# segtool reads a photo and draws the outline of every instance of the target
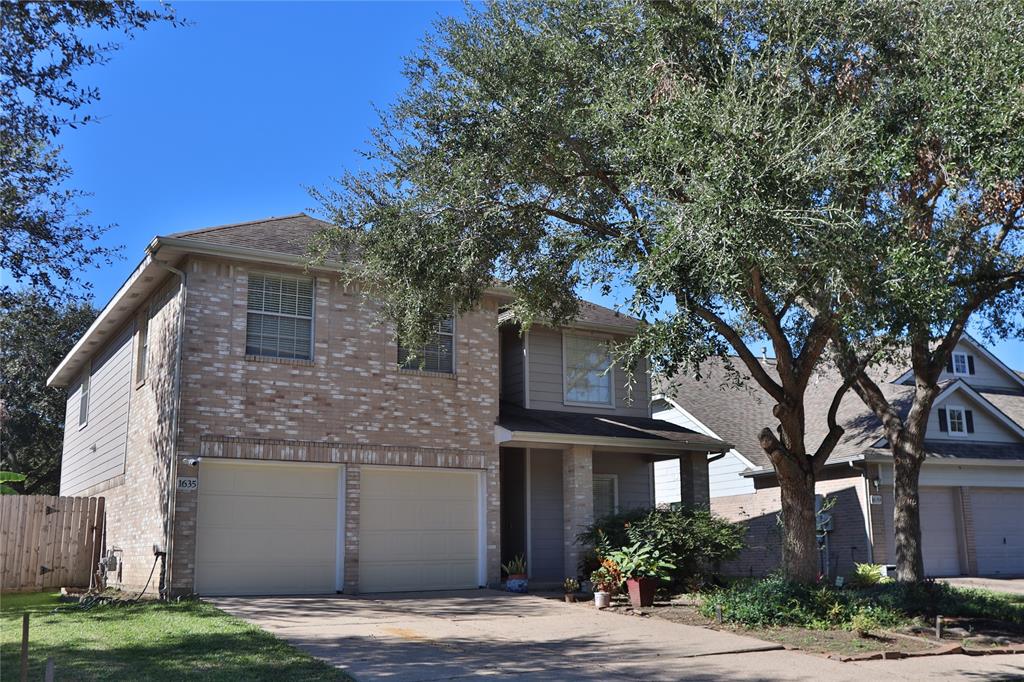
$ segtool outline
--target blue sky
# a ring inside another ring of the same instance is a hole
[[[90,274],[98,304],[106,302],[141,258],[144,246],[154,235],[313,209],[315,205],[304,187],[325,185],[344,168],[356,168],[361,161],[357,153],[376,120],[374,105],[385,107],[402,88],[401,63],[438,16],[463,13],[460,2],[344,2],[180,2],[175,7],[193,25],[180,28],[155,26],[127,42],[108,64],[85,71],[80,80],[99,87],[103,98],[90,110],[101,122],[68,132],[60,139],[75,174],[71,185],[94,194],[80,202],[99,224],[117,224],[101,240],[107,246],[123,245],[123,260]],[[1003,342],[992,349],[1009,365],[1024,370],[1024,342]]]

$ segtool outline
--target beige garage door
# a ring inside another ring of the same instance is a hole
[[[946,487],[921,487],[919,491],[920,512],[922,531],[922,550],[926,576],[953,576],[961,574],[958,544],[958,538],[953,489]],[[883,508],[887,548],[890,564],[896,561],[893,513],[893,491],[888,487],[883,494]]]
[[[1024,506],[1024,490],[972,488],[969,493],[974,525],[977,566],[979,575],[1024,575],[1024,526],[1017,515]]]
[[[338,468],[314,466],[204,461],[200,464],[196,567],[196,590],[201,595],[312,594],[333,592],[337,589],[336,576]]]
[[[955,511],[955,500],[952,488],[920,488],[920,509],[922,536],[922,546],[925,574],[929,576],[955,576],[961,574],[958,543],[957,521]]]
[[[480,505],[479,500],[479,473],[474,471],[422,469],[391,467],[373,468],[363,467],[361,472],[360,495],[359,588],[361,592],[430,590],[475,588],[479,586]]]

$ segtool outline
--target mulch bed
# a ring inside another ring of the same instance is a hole
[[[788,648],[827,656],[841,661],[901,658],[956,653],[976,655],[1004,653],[1024,653],[1024,634],[1018,626],[988,619],[945,618],[942,641],[935,638],[934,629],[922,625],[910,626],[895,632],[881,632],[865,636],[843,629],[819,630],[790,626],[754,629],[728,623],[719,623],[700,614],[697,610],[697,600],[691,597],[676,598],[669,601],[659,601],[651,608],[634,609],[624,597],[618,596],[606,611],[639,617],[654,617],[683,624],[730,632],[779,643]],[[593,600],[582,600],[577,603],[582,607],[593,608]]]

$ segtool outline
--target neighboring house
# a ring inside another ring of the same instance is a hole
[[[587,303],[577,321],[564,329],[537,324],[523,335],[504,311],[510,295],[498,286],[486,293],[478,309],[442,324],[415,364],[358,285],[343,283],[330,269],[305,268],[306,243],[325,224],[302,214],[156,237],[143,260],[48,380],[69,389],[60,494],[107,498],[106,549],[122,560],[110,582],[141,589],[156,562],[167,554],[166,579],[172,594],[274,594],[471,588],[500,582],[500,562],[524,552],[534,580],[555,582],[576,573],[580,553],[572,538],[596,515],[653,504],[653,462],[667,460],[682,473],[682,496],[691,503],[708,504],[707,455],[728,447],[720,441],[649,417],[649,377],[640,371],[635,382],[611,363],[607,343],[633,333],[636,321]]]
[[[950,358],[930,419],[920,480],[922,545],[927,576],[985,575],[1024,575],[1024,525],[1016,521],[1016,511],[1024,506],[1024,379],[971,337],[965,336]],[[759,575],[775,569],[780,561],[779,493],[772,466],[757,441],[757,433],[765,426],[776,428],[770,401],[755,384],[744,388],[723,387],[724,372],[716,367],[701,381],[681,377],[655,384],[653,415],[731,443],[735,448],[710,466],[711,510],[728,518],[748,523],[748,549],[726,569],[734,574]],[[849,575],[855,562],[894,563],[893,498],[893,466],[880,423],[851,390],[844,398],[838,416],[846,432],[834,451],[817,486],[819,501],[834,500],[821,518],[822,570],[830,575]],[[825,435],[826,412],[839,380],[836,373],[823,373],[813,378],[807,394],[808,447],[815,447]],[[880,386],[895,406],[908,410],[913,390],[911,373],[900,369],[879,371]],[[660,503],[677,500],[675,470],[656,463],[656,500]],[[762,361],[774,371],[773,360]]]

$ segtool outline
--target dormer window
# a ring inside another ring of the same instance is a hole
[[[951,354],[951,358],[947,364],[947,371],[955,375],[961,376],[974,375],[974,358],[966,352],[956,351]]]
[[[956,437],[965,437],[969,434],[974,432],[974,427],[973,414],[972,410],[956,405],[950,405],[938,410],[939,426],[940,431]]]

